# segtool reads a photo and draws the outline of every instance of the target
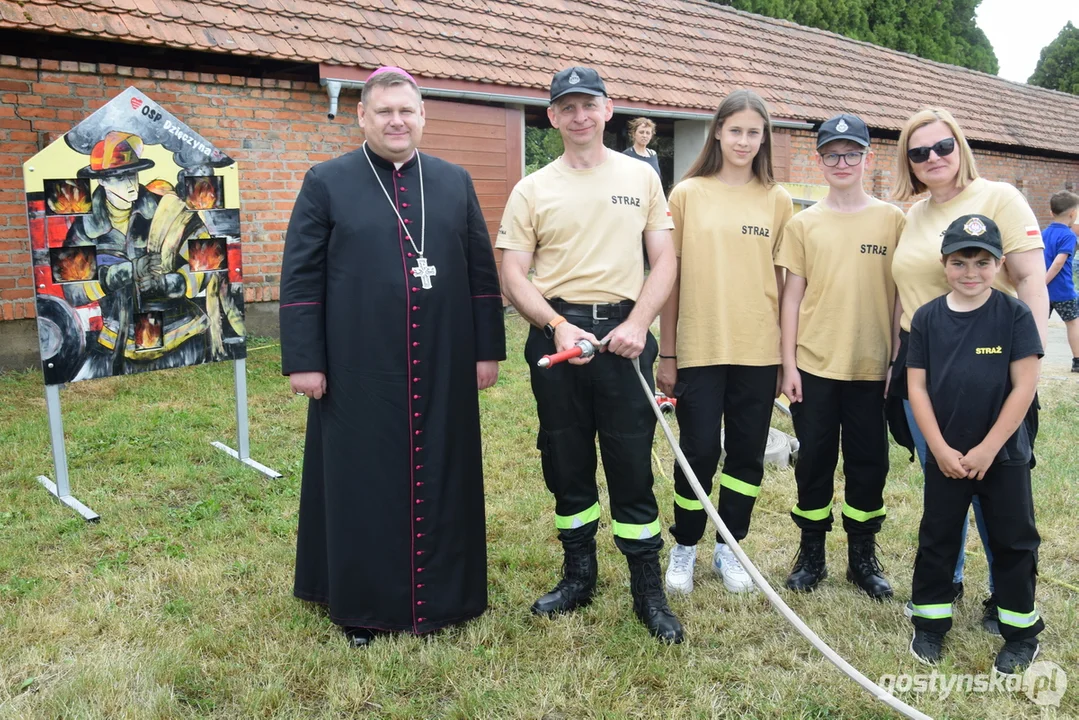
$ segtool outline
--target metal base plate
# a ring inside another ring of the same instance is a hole
[[[238,452],[220,442],[212,441],[211,445],[243,463],[249,466],[270,478],[274,479],[281,478],[282,474],[255,461],[249,458],[241,458]]]
[[[48,478],[44,476],[38,476],[37,479],[48,491],[62,503],[73,509],[89,522],[96,522],[100,520],[100,516],[71,495],[63,496],[59,495],[56,484]]]

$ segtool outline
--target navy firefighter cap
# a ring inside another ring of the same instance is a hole
[[[977,248],[984,249],[1000,260],[1003,255],[1002,239],[999,228],[993,220],[983,215],[972,214],[959,217],[949,225],[944,234],[940,253],[945,256],[967,248]]]
[[[562,96],[573,93],[582,93],[602,97],[608,96],[605,85],[598,72],[592,68],[575,66],[563,70],[554,75],[550,88],[550,99],[552,103]]]
[[[825,121],[818,130],[817,149],[830,142],[838,140],[848,140],[865,147],[870,146],[870,137],[868,128],[864,121],[855,115],[845,113],[833,117]]]

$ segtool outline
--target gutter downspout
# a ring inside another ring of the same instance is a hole
[[[323,80],[322,83],[326,88],[329,100],[329,108],[327,114],[328,120],[333,120],[338,112],[338,103],[340,92],[342,88],[342,81],[332,80]]]

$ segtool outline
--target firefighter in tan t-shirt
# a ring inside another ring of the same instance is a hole
[[[842,113],[824,122],[818,131],[817,163],[830,189],[825,199],[794,216],[787,226],[777,262],[787,270],[781,310],[783,369],[783,391],[790,400],[794,426],[801,448],[795,474],[799,498],[790,515],[801,531],[799,553],[785,585],[792,590],[811,591],[826,577],[825,538],[833,523],[834,476],[842,443],[845,493],[841,514],[848,541],[848,579],[876,600],[894,594],[875,555],[875,538],[886,516],[883,494],[889,467],[884,407],[886,382],[897,304],[891,266],[905,217],[899,208],[871,197],[863,189],[863,176],[872,160],[868,127],[859,117]]]
[[[780,366],[779,329],[779,297],[782,287],[782,271],[773,260],[785,226],[793,211],[791,196],[772,177],[771,124],[763,99],[750,91],[738,90],[725,97],[715,114],[705,146],[685,178],[671,192],[670,205],[675,224],[674,241],[680,258],[679,279],[661,316],[661,356],[657,380],[662,391],[676,398],[681,448],[705,491],[709,493],[723,447],[727,455],[720,478],[718,513],[736,540],[746,537],[753,507],[763,479],[764,456]],[[673,538],[678,542],[671,550],[665,585],[670,592],[691,593],[697,544],[704,534],[706,517],[681,468],[676,465]],[[731,549],[717,536],[712,566],[730,592],[752,591],[752,581]],[[721,424],[726,438],[721,446]]]
[[[597,433],[607,480],[614,540],[629,562],[634,611],[651,633],[663,642],[682,642],[682,626],[669,608],[662,586],[658,554],[663,545],[651,469],[651,451],[656,420],[636,373],[637,361],[650,384],[657,346],[648,329],[671,290],[676,264],[670,237],[671,222],[658,176],[649,166],[603,147],[603,130],[614,109],[601,79],[594,69],[574,66],[554,75],[548,118],[564,139],[565,155],[517,183],[508,201],[496,244],[502,251],[502,281],[505,294],[532,326],[525,348],[539,419],[538,445],[546,484],[555,497],[555,523],[565,553],[564,575],[553,590],[537,600],[531,610],[540,616],[567,612],[591,602],[596,587],[597,565],[595,537],[601,512],[595,477]],[[607,340],[605,351],[546,369],[535,367],[541,356],[570,348],[584,338],[596,346]],[[652,269],[646,280],[640,248],[642,232]],[[535,276],[530,280],[527,273],[534,262]]]

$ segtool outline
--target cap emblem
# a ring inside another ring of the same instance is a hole
[[[976,216],[968,220],[964,225],[964,230],[968,235],[977,236],[983,235],[987,230],[986,226],[982,220]]]
[[[574,69],[568,79],[568,83],[572,85],[578,84],[581,80],[581,79]]]
[[[849,128],[849,126],[844,119],[840,119],[836,126],[836,130],[841,133],[846,132]]]

